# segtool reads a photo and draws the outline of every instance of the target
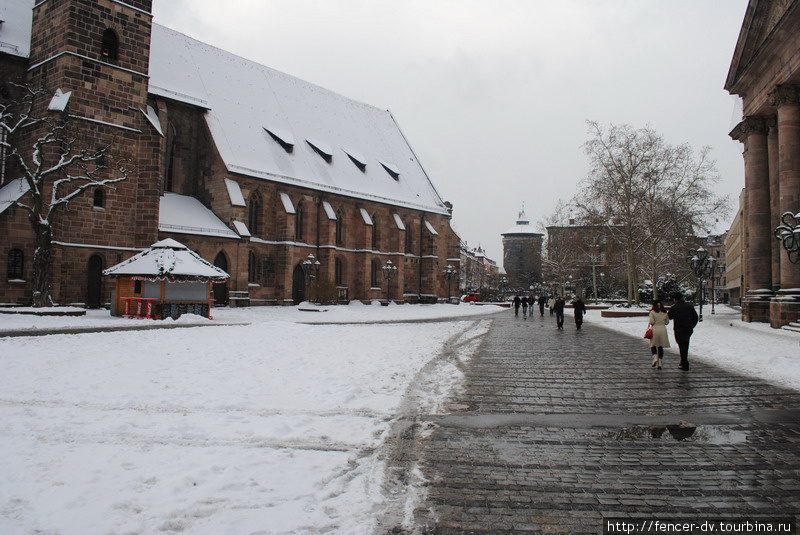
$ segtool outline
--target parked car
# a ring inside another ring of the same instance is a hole
[[[467,294],[462,296],[462,301],[465,302],[475,302],[479,301],[479,295],[474,293],[470,294]]]

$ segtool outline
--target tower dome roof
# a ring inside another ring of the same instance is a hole
[[[515,225],[511,227],[501,234],[502,236],[517,235],[533,235],[542,234],[535,231],[525,213],[524,203],[522,209],[519,211],[517,220]]]

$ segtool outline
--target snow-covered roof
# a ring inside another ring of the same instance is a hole
[[[22,197],[26,193],[29,191],[29,187],[26,181],[22,178],[19,178],[12,180],[2,187],[0,189],[0,213],[2,213]]]
[[[541,234],[534,230],[526,216],[524,209],[518,213],[518,218],[514,226],[511,227],[500,235],[502,236],[513,235],[532,235]]]
[[[226,52],[154,23],[151,42],[149,91],[153,94],[207,108],[206,119],[216,145],[229,172],[336,193],[353,197],[444,214],[448,211],[389,112],[347,98],[307,82]]]
[[[194,197],[185,196],[172,193],[166,193],[161,197],[160,204],[159,230],[165,232],[209,236],[213,236],[239,239],[239,235],[218,218],[215,214]]]
[[[0,52],[21,57],[29,57],[30,51],[33,0],[0,2],[0,20],[4,21],[0,27]]]
[[[172,239],[165,239],[153,244],[150,248],[114,266],[103,271],[104,275],[112,277],[137,277],[163,279],[187,280],[214,280],[219,281],[226,280],[230,277],[226,272],[203,259],[196,253],[190,250],[184,245]]]

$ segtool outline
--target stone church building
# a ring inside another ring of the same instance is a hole
[[[302,264],[311,254],[319,265],[318,280],[344,300],[387,298],[412,302],[430,302],[446,296],[445,265],[459,265],[459,239],[450,227],[451,205],[443,201],[391,114],[234,55],[154,23],[149,0],[6,0],[0,10],[0,98],[8,100],[14,96],[13,82],[23,82],[60,96],[62,113],[80,133],[80,140],[91,150],[110,144],[113,155],[131,158],[134,169],[127,180],[73,199],[54,229],[54,299],[61,304],[105,305],[111,298],[111,284],[101,272],[162,239],[174,238],[230,274],[230,281],[213,289],[218,305],[279,305],[296,303],[309,296]],[[25,198],[27,190],[3,155],[0,184],[0,257],[7,261],[7,273],[0,280],[0,303],[30,303],[34,238],[25,212],[12,201]],[[383,275],[388,260],[397,268],[388,282]]]
[[[727,91],[742,98],[744,118],[729,135],[744,145],[745,188],[742,205],[744,236],[743,260],[744,280],[742,314],[745,321],[769,322],[775,328],[800,319],[800,264],[794,263],[775,235],[776,227],[782,225],[781,218],[785,212],[800,213],[800,0],[750,0],[730,67],[725,87]]]

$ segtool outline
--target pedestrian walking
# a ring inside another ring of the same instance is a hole
[[[554,313],[554,309],[556,301],[555,297],[553,296],[549,298],[548,302],[548,306],[550,313],[551,317]]]
[[[544,294],[542,294],[541,296],[540,294],[538,301],[540,312],[541,317],[544,317],[544,312],[547,300]]]
[[[556,316],[557,326],[558,330],[563,330],[565,300],[560,295],[555,301],[553,306],[553,310]]]
[[[516,295],[513,300],[513,305],[515,313],[515,316],[518,316],[519,309],[521,304],[521,300],[519,296],[520,295]]]
[[[693,305],[685,302],[682,293],[678,292],[673,294],[674,304],[668,311],[668,318],[673,321],[674,336],[679,348],[681,360],[679,367],[685,371],[689,370],[688,354],[690,339],[693,333],[694,328],[698,322],[698,316]]]
[[[521,304],[523,312],[523,318],[527,320],[527,314],[529,302],[528,303],[528,298],[527,296],[523,296],[521,300]]]
[[[662,370],[662,361],[664,352],[664,348],[669,348],[670,346],[666,327],[669,323],[669,319],[667,311],[660,300],[655,300],[649,313],[648,325],[652,330],[652,336],[650,340],[650,347],[653,358],[651,366]]]
[[[576,296],[575,300],[573,302],[574,318],[577,330],[580,330],[583,322],[583,317],[586,312],[586,308],[585,303],[581,300],[580,296]]]

